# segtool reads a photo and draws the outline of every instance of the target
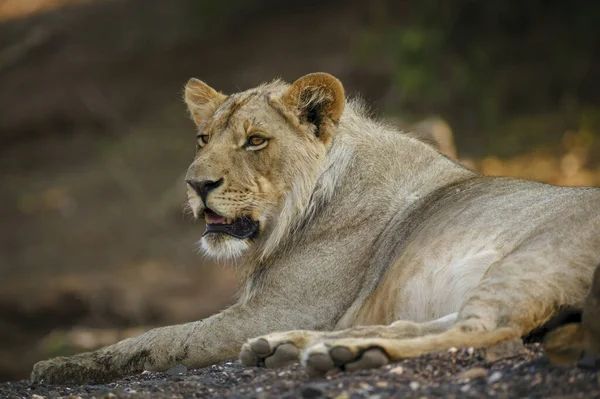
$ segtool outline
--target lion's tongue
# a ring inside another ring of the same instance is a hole
[[[225,224],[226,220],[226,218],[217,214],[210,212],[206,212],[205,215],[205,219],[206,223],[211,224]]]

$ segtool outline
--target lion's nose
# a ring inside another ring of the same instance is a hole
[[[206,206],[206,197],[210,192],[218,187],[224,182],[222,178],[216,181],[208,180],[186,180],[186,182],[189,186],[193,188],[196,193],[200,196]]]

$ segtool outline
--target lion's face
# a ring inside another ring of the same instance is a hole
[[[186,174],[188,203],[196,217],[205,217],[206,229],[201,240],[201,247],[211,256],[225,259],[238,257],[258,243],[267,240],[279,223],[288,223],[286,206],[296,206],[290,202],[302,202],[323,160],[333,131],[343,109],[343,89],[338,80],[327,74],[312,74],[300,79],[290,86],[279,81],[227,97],[193,78],[186,87],[186,101],[198,128],[195,157]]]

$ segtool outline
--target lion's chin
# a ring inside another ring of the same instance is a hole
[[[216,233],[206,234],[202,237],[200,243],[201,249],[207,256],[219,261],[228,261],[235,260],[243,256],[244,253],[249,250],[252,244],[251,239],[241,239],[233,237],[225,233]]]

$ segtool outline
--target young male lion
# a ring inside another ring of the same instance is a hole
[[[289,84],[278,80],[228,97],[194,78],[188,81],[184,97],[197,127],[196,154],[187,174],[189,205],[196,217],[205,217],[207,227],[200,244],[209,257],[237,262],[244,279],[237,305],[202,321],[156,329],[94,352],[40,362],[33,368],[33,381],[64,382],[100,381],[146,370],[163,370],[178,363],[197,368],[240,355],[244,364],[276,367],[301,359],[310,373],[322,373],[332,368],[355,369],[372,367],[428,352],[468,346],[483,347],[523,336],[566,307],[581,307],[590,284],[594,267],[600,263],[600,189],[559,187],[517,179],[481,176],[450,160],[425,143],[368,117],[359,102],[345,99],[343,85],[331,75],[316,72]]]

